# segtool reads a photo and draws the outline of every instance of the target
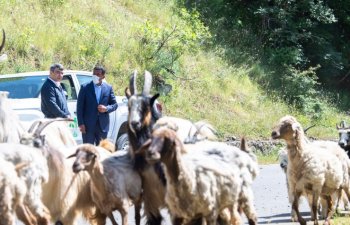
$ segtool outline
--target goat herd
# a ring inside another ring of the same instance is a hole
[[[108,216],[113,225],[117,225],[112,213],[117,209],[121,215],[123,225],[128,225],[128,213],[130,206],[134,204],[136,225],[140,225],[142,206],[148,225],[160,225],[162,221],[161,209],[167,208],[171,217],[173,225],[192,224],[241,224],[241,214],[245,215],[250,225],[257,224],[257,217],[253,198],[252,183],[259,172],[257,157],[246,147],[246,140],[242,137],[240,148],[216,141],[214,128],[205,122],[193,123],[184,119],[172,117],[157,117],[152,106],[159,94],[151,96],[152,75],[146,71],[142,93],[138,93],[136,84],[137,76],[136,71],[131,75],[129,87],[125,91],[128,101],[129,116],[128,123],[129,150],[114,151],[114,145],[104,139],[98,147],[88,144],[77,145],[64,119],[38,120],[26,131],[9,104],[7,92],[0,92],[0,225],[15,225],[15,217],[27,225],[47,225],[51,223],[67,225],[77,224],[77,219],[82,216],[91,224],[104,225]],[[284,116],[272,131],[272,139],[284,139],[287,145],[285,157],[289,199],[292,206],[292,220],[297,221],[302,225],[306,224],[298,209],[298,201],[301,196],[308,197],[313,219],[318,224],[318,210],[321,206],[325,224],[329,224],[331,216],[335,210],[334,204],[344,192],[346,203],[350,197],[350,160],[345,151],[336,143],[324,141],[311,142],[307,139],[301,126],[293,116]],[[343,122],[339,130],[348,134],[350,129]],[[347,148],[348,140],[339,142],[342,147]]]

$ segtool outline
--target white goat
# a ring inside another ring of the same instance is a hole
[[[102,214],[109,217],[113,224],[113,225],[117,225],[112,213],[115,209],[120,212],[122,219],[122,225],[128,225],[128,210],[130,206],[130,200],[135,204],[135,219],[136,225],[140,225],[140,214],[142,199],[141,194],[142,192],[141,179],[138,173],[133,168],[133,162],[130,156],[127,152],[117,152],[109,157],[100,162],[100,155],[96,147],[90,144],[83,144],[78,147],[75,153],[68,157],[76,157],[73,167],[73,172],[78,173],[84,170],[88,172],[91,178],[90,186],[91,185],[92,198]]]
[[[331,195],[341,188],[343,184],[344,177],[342,164],[336,156],[320,149],[306,142],[304,132],[301,126],[293,116],[284,116],[279,122],[273,130],[271,135],[273,139],[283,139],[286,141],[288,153],[288,159],[287,176],[289,188],[293,202],[292,206],[296,213],[300,224],[302,225],[306,225],[306,222],[300,214],[298,206],[299,197],[304,193],[312,195],[312,210],[315,216],[317,215],[318,203],[320,196],[327,201],[328,209],[327,217],[325,220],[325,224],[329,224],[333,208],[332,205]],[[316,216],[314,224],[318,224],[318,219]]]
[[[42,185],[48,181],[48,168],[46,160],[43,156],[40,150],[23,145],[10,143],[0,143],[0,157],[5,160],[10,162],[16,165],[20,163],[26,163],[29,165],[24,168],[20,170],[19,177],[25,181],[27,192],[24,199],[24,203],[34,215],[36,217],[38,224],[42,224],[45,225],[49,224],[50,219],[50,215],[48,210],[43,203],[41,199],[42,191]]]
[[[235,165],[231,160],[223,160],[222,153],[214,149],[210,152],[196,150],[186,151],[182,143],[173,130],[165,127],[162,127],[153,131],[151,139],[146,142],[140,149],[138,153],[146,151],[146,159],[151,163],[161,161],[164,168],[167,181],[165,199],[174,223],[179,224],[190,222],[198,217],[203,217],[208,224],[216,224],[219,215],[224,209],[229,208],[232,210],[232,222],[239,221],[238,206],[243,181],[240,172],[239,165]]]

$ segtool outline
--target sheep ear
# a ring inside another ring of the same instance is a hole
[[[76,153],[73,154],[67,157],[67,159],[70,158],[76,157]]]
[[[144,154],[149,147],[150,147],[151,143],[152,140],[150,139],[148,139],[140,148],[135,151],[135,155],[140,155]]]
[[[292,126],[292,130],[295,131],[299,130],[300,128],[298,123],[293,123]]]

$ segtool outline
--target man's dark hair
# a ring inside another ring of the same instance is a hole
[[[62,71],[63,69],[64,71],[64,68],[62,64],[58,63],[55,63],[50,66],[50,71],[53,72],[54,72],[55,69],[58,69]]]
[[[97,65],[92,69],[95,70],[93,71],[98,70],[102,71],[103,76],[106,72],[105,68],[101,65]]]

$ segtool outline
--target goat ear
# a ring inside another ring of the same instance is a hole
[[[76,153],[73,154],[67,157],[67,159],[70,158],[76,157]]]
[[[158,92],[156,95],[155,93],[155,95],[151,97],[150,102],[150,104],[152,107],[155,101],[160,95]]]
[[[131,93],[129,88],[127,87],[125,90],[125,95],[127,98],[128,100],[131,96]]]
[[[150,147],[151,143],[151,139],[148,139],[141,147],[134,152],[136,156],[137,155],[141,155],[144,154],[149,147]]]

